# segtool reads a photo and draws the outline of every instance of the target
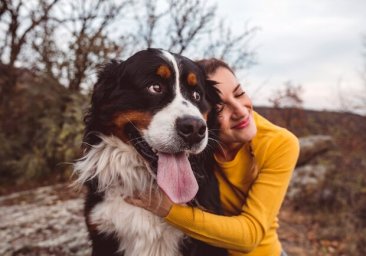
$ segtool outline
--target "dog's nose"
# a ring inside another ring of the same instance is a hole
[[[183,116],[185,117],[178,118],[176,121],[176,126],[178,133],[184,140],[184,141],[190,145],[192,145],[199,142],[203,139],[204,139],[206,132],[206,126],[205,122],[201,119],[193,116]]]

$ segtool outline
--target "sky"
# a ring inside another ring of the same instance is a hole
[[[243,84],[256,105],[269,105],[268,99],[277,90],[284,87],[285,81],[290,81],[296,85],[301,84],[303,88],[304,107],[310,109],[342,110],[340,99],[352,94],[364,92],[366,95],[366,86],[362,81],[360,73],[363,69],[364,61],[363,56],[362,37],[366,35],[366,0],[217,0],[217,12],[231,27],[235,31],[243,31],[246,23],[251,27],[259,27],[258,31],[249,46],[256,51],[256,57],[257,65],[253,66],[245,75],[239,73],[238,78],[244,80]]]

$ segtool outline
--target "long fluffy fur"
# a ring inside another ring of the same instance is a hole
[[[153,100],[143,95],[136,95],[137,89],[133,91],[130,86],[132,77],[137,85],[144,82],[141,74],[136,75],[136,70],[149,74],[155,72],[150,65],[157,65],[156,61],[167,64],[160,57],[162,50],[147,50],[136,54],[133,61],[119,62],[113,61],[100,72],[92,97],[92,105],[85,118],[86,127],[84,136],[85,150],[85,155],[75,163],[74,171],[79,176],[74,184],[87,186],[88,191],[85,203],[85,217],[93,248],[93,256],[115,256],[119,255],[134,256],[177,256],[181,255],[190,256],[206,255],[215,256],[227,255],[226,250],[216,248],[199,241],[188,238],[180,231],[167,224],[164,220],[143,209],[128,204],[123,199],[128,196],[134,196],[139,193],[151,192],[158,188],[156,180],[156,174],[152,169],[153,165],[144,159],[130,143],[119,133],[124,131],[124,127],[111,127],[111,121],[117,113],[122,114],[131,110],[145,111],[147,107],[153,108],[155,112],[149,125],[150,133],[146,134],[145,139],[150,137],[159,138],[167,131],[166,123],[171,122],[181,114],[190,114],[194,112],[197,116],[208,111],[208,101],[195,105],[182,95],[178,86],[178,66],[174,59],[178,58],[193,70],[200,74],[199,69],[190,61],[181,56],[175,56],[165,53],[173,64],[176,75],[175,83],[175,99]],[[199,186],[199,190],[195,200],[190,203],[191,206],[201,205],[209,211],[220,214],[222,210],[219,203],[219,194],[216,177],[211,173],[213,162],[213,155],[207,151],[199,155],[190,157],[192,168],[195,172]],[[170,144],[170,149],[174,153],[175,142],[180,140],[176,136],[174,139],[166,138]],[[207,95],[213,103],[212,97],[219,97],[212,92]],[[144,69],[140,70],[140,63],[145,63]],[[198,76],[202,85],[203,74]],[[165,115],[171,116],[167,122]],[[208,124],[213,128],[213,124],[209,120]],[[133,121],[139,123],[142,118]],[[199,152],[197,147],[193,152]],[[127,68],[130,73],[126,76]],[[185,88],[187,94],[190,89]]]
[[[141,157],[131,146],[124,143],[118,138],[114,136],[107,136],[100,134],[99,137],[101,141],[98,145],[92,145],[87,154],[74,164],[74,170],[78,175],[76,182],[76,184],[82,185],[91,180],[96,178],[98,182],[98,192],[102,192],[105,191],[111,187],[118,186],[120,191],[120,194],[126,196],[133,196],[134,191],[144,191],[151,190],[153,185],[153,181],[156,177],[155,173],[151,171],[146,162],[141,159]]]

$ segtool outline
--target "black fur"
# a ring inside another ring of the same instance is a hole
[[[150,98],[144,91],[143,85],[151,80],[160,78],[152,77],[153,71],[162,64],[162,59],[150,53],[159,53],[154,48],[138,53],[124,62],[112,61],[103,67],[99,73],[98,80],[94,87],[90,108],[84,119],[86,127],[83,140],[86,152],[89,145],[96,145],[101,141],[96,133],[102,133],[108,135],[113,134],[113,125],[111,121],[116,112],[130,110],[142,110],[149,111],[153,114],[172,100],[168,92],[164,98]],[[218,214],[223,214],[220,202],[218,184],[215,176],[212,171],[214,163],[213,152],[216,145],[210,140],[209,145],[200,155],[191,155],[190,160],[194,173],[198,174],[197,178],[199,189],[196,199],[189,204],[192,206],[204,207],[207,211]],[[124,255],[123,251],[117,254],[118,244],[117,239],[110,235],[105,235],[97,231],[89,221],[88,216],[96,205],[104,200],[104,194],[98,191],[97,179],[95,178],[86,184],[88,191],[85,204],[85,211],[86,221],[93,249],[93,256],[109,256]],[[205,99],[196,105],[202,113],[209,111],[210,106],[219,102],[219,97],[212,83],[206,82],[204,73],[199,66],[181,56],[177,57],[186,64],[180,66],[182,74],[187,71],[183,68],[186,65],[200,73],[198,89],[205,93]],[[185,240],[182,250],[183,255],[190,256],[206,255],[215,256],[228,255],[226,250],[214,247],[192,238]],[[210,111],[208,120],[209,136],[217,140],[217,127],[215,111]],[[153,170],[157,165],[151,159],[148,159]],[[188,94],[189,87],[186,91],[182,95]],[[168,79],[174,80],[175,76]]]

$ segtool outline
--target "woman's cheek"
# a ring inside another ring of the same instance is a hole
[[[247,108],[252,110],[253,109],[253,105],[251,100],[248,95],[245,95],[244,102],[245,107],[247,107]]]
[[[226,124],[227,123],[226,119],[224,115],[220,115],[218,118],[219,128],[221,129],[225,129],[226,127],[225,123]]]

